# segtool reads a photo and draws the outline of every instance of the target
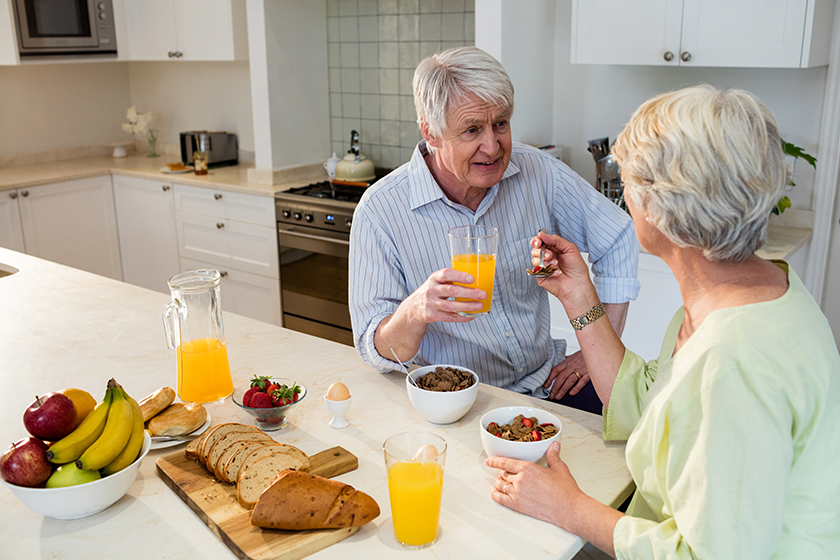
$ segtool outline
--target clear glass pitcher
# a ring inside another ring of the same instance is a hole
[[[187,402],[207,403],[225,398],[234,392],[225,341],[220,300],[220,273],[212,268],[185,272],[172,277],[168,282],[172,295],[172,301],[164,307],[162,316],[168,347],[177,351],[177,393],[181,400]]]

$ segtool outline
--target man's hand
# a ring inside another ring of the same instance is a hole
[[[582,353],[578,351],[566,357],[566,359],[555,366],[552,369],[543,387],[549,390],[549,398],[553,400],[558,400],[568,395],[576,395],[590,380],[590,378]]]
[[[436,271],[401,304],[398,312],[405,310],[406,314],[414,321],[426,324],[440,321],[445,322],[471,322],[475,317],[463,317],[456,312],[478,312],[483,307],[481,301],[456,301],[449,298],[455,297],[476,300],[484,300],[488,296],[483,290],[458,285],[454,282],[465,284],[473,283],[475,279],[468,273],[448,268]]]

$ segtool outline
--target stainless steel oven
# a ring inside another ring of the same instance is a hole
[[[117,50],[112,0],[11,0],[15,7],[20,56],[69,55],[79,55],[100,54],[115,57]]]
[[[284,327],[350,345],[353,341],[348,302],[348,262],[350,230],[355,207],[365,187],[341,185],[323,182],[280,193],[275,196],[280,266],[280,282]]]

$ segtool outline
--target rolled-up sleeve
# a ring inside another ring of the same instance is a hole
[[[625,354],[611,392],[609,404],[603,416],[603,438],[607,441],[625,440],[629,437],[642,415],[645,397],[656,377],[658,363],[654,360],[646,363],[641,357],[626,349]]]

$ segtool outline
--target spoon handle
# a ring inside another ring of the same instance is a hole
[[[545,253],[544,244],[542,244],[540,249],[539,258],[539,268],[543,268],[544,266],[544,259]],[[550,232],[545,228],[541,228],[538,233],[543,233],[547,234]]]
[[[403,363],[399,358],[394,350],[390,344],[389,348],[396,361],[400,366],[403,372],[407,375],[409,380],[411,384],[417,387],[417,383],[416,382],[405,367]]]

